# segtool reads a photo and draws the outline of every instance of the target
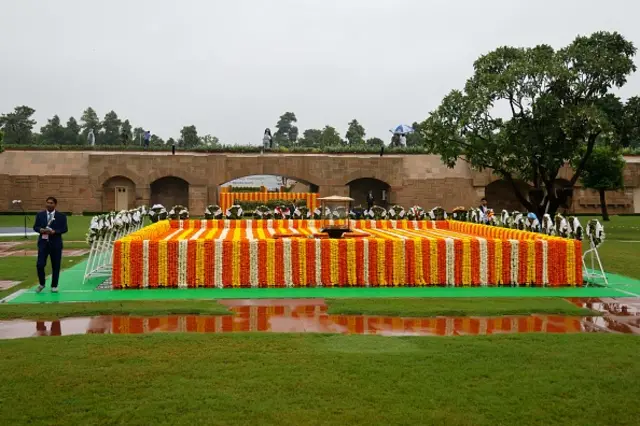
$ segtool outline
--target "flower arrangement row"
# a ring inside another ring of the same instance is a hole
[[[86,241],[90,246],[99,239],[104,239],[109,237],[114,238],[135,231],[141,227],[147,214],[147,209],[143,206],[128,211],[112,212],[106,214],[94,216],[91,220],[88,231],[86,235]]]
[[[246,192],[241,193],[227,192],[222,192],[219,194],[220,204],[220,209],[226,211],[233,206],[238,206],[240,201],[260,202],[264,204],[271,200],[283,200],[292,202],[295,200],[305,200],[307,206],[313,210],[316,208],[318,195],[317,193],[304,193],[282,192]]]

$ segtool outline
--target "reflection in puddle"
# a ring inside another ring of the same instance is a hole
[[[137,334],[162,332],[215,333],[244,332],[322,333],[398,336],[449,336],[529,333],[564,333],[609,332],[640,334],[640,299],[571,299],[571,303],[603,312],[603,317],[574,317],[558,315],[506,316],[494,317],[456,317],[412,318],[354,315],[329,315],[324,301],[320,299],[302,300],[277,300],[239,300],[220,301],[235,314],[218,316],[180,315],[152,317],[108,316],[63,319],[58,321],[10,321],[0,322],[0,339],[42,336],[54,336],[80,334]]]

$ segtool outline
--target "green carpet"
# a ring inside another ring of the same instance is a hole
[[[51,294],[49,286],[40,294],[35,293],[35,286],[11,299],[7,303],[78,302],[140,300],[229,299],[301,298],[395,298],[454,297],[560,297],[564,298],[577,297],[581,298],[594,297],[640,297],[640,281],[615,274],[607,274],[609,281],[609,287],[594,286],[577,288],[499,287],[384,287],[300,288],[245,288],[223,289],[202,288],[194,289],[155,289],[133,290],[97,290],[105,278],[93,278],[83,285],[83,277],[86,261],[60,273],[60,294]]]

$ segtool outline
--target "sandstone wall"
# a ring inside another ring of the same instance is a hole
[[[378,179],[381,187],[389,185],[388,204],[397,203],[409,207],[415,204],[428,208],[439,205],[449,210],[459,205],[467,207],[478,205],[480,198],[486,195],[497,209],[503,206],[515,207],[512,191],[489,172],[474,172],[462,161],[453,170],[445,167],[437,156],[421,155],[340,155],[318,154],[247,154],[165,153],[8,151],[0,155],[0,211],[13,211],[12,200],[21,199],[26,210],[33,211],[41,209],[47,196],[55,196],[60,200],[60,210],[75,212],[112,210],[115,206],[115,187],[127,187],[127,199],[131,207],[158,201],[168,205],[175,202],[187,204],[194,215],[202,214],[207,204],[217,203],[219,185],[235,179],[251,175],[281,175],[309,184],[317,185],[320,195],[348,195],[355,190],[360,198],[364,187],[353,182],[359,179]],[[609,209],[614,213],[640,213],[640,157],[629,157],[625,175],[626,190],[608,194]],[[572,210],[576,212],[596,212],[599,208],[599,198],[595,192],[578,187],[574,191]],[[571,170],[565,168],[560,175],[565,179],[570,178]]]

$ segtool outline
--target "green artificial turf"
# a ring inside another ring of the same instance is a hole
[[[493,336],[489,337],[395,338],[372,336],[253,334],[218,335],[196,334],[154,334],[137,336],[92,335],[36,338],[0,341],[0,416],[6,425],[99,424],[156,425],[372,425],[444,425],[636,425],[640,416],[640,387],[636,384],[640,371],[640,339],[633,336],[602,334]]]
[[[486,298],[479,300],[475,298],[419,298],[387,299],[383,298],[371,299],[346,298],[342,299],[327,299],[328,314],[389,316],[408,317],[461,316],[490,316],[544,314],[553,314],[583,316],[600,315],[592,310],[581,308],[563,299],[555,298]]]

